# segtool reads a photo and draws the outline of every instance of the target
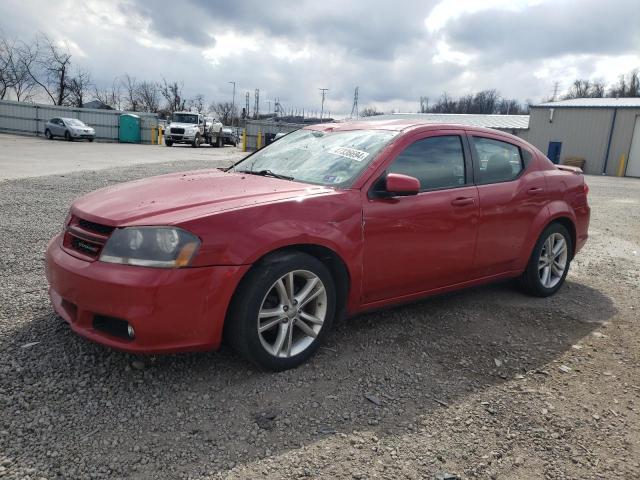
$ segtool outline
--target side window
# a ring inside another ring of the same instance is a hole
[[[458,187],[465,184],[465,166],[463,146],[459,135],[430,137],[418,140],[409,146],[396,157],[388,172],[408,175],[416,178],[420,181],[421,191],[434,189]]]
[[[500,182],[513,180],[522,172],[523,168],[522,158],[520,148],[510,143],[483,137],[472,137],[472,142],[476,151],[479,164],[479,176],[478,183],[483,184]]]

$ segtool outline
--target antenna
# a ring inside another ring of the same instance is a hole
[[[322,123],[323,119],[324,105],[326,93],[329,89],[327,88],[319,88],[319,89],[321,92],[321,97],[322,99],[321,106],[320,123]]]
[[[359,87],[357,85],[354,92],[354,94],[353,103],[351,113],[351,118],[355,118],[357,119],[359,117],[358,104]]]

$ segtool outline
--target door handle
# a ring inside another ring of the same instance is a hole
[[[474,198],[470,197],[460,197],[451,201],[451,205],[456,206],[464,206],[476,204]]]
[[[544,192],[544,189],[541,187],[531,187],[527,192],[528,194],[533,195],[539,194]]]

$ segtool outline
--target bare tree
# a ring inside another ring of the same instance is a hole
[[[194,110],[199,113],[203,113],[203,112],[205,108],[205,99],[203,94],[196,94],[194,97],[188,100],[187,105],[188,105],[190,110]]]
[[[111,87],[109,88],[100,89],[95,85],[93,93],[96,99],[103,104],[117,110],[121,110],[122,106],[122,99],[121,82],[119,79],[115,79],[112,83]]]
[[[367,106],[369,107],[365,107],[360,113],[360,117],[368,117],[373,116],[382,115],[385,113],[380,111],[374,106]]]
[[[129,74],[125,74],[120,81],[120,85],[121,84],[124,91],[124,99],[126,103],[126,109],[130,111],[136,112],[139,108],[138,93],[138,83],[135,77],[131,77]]]
[[[11,41],[5,38],[0,38],[0,99],[6,98],[12,90],[18,101],[30,98],[34,83],[29,74],[27,67],[32,65],[36,58],[34,53],[26,45],[19,41]]]
[[[69,84],[69,73],[71,66],[71,55],[66,48],[59,48],[46,34],[40,34],[34,45],[26,45],[28,56],[35,57],[35,61],[30,65],[26,65],[27,72],[34,82],[39,86],[55,105],[60,105],[64,104],[69,94],[68,86]]]
[[[10,89],[13,88],[13,77],[11,73],[11,65],[14,64],[15,42],[11,42],[5,38],[0,38],[0,99],[4,99],[8,94]]]
[[[86,97],[92,85],[91,77],[87,70],[78,68],[75,76],[69,79],[67,88],[68,90],[68,96],[65,104],[76,107],[82,107],[86,101]]]
[[[175,81],[173,82],[169,82],[163,77],[163,82],[160,86],[160,91],[167,103],[166,109],[172,113],[176,111],[184,110],[186,101],[182,96],[182,92],[183,84]]]
[[[139,104],[142,110],[147,112],[156,113],[160,106],[160,93],[158,85],[154,82],[143,81],[138,84],[136,92]]]
[[[637,69],[631,71],[628,75],[628,80],[626,75],[621,75],[617,84],[611,87],[608,93],[608,97],[640,97],[640,76]]]
[[[233,106],[232,102],[215,102],[210,105],[209,109],[214,112],[220,121],[225,125],[231,125],[231,121],[233,117]]]

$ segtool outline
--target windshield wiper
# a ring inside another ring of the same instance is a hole
[[[271,177],[286,180],[294,180],[294,177],[275,173],[270,170],[266,169],[264,170],[259,170],[255,171],[249,170],[237,170],[236,173],[243,173]]]

